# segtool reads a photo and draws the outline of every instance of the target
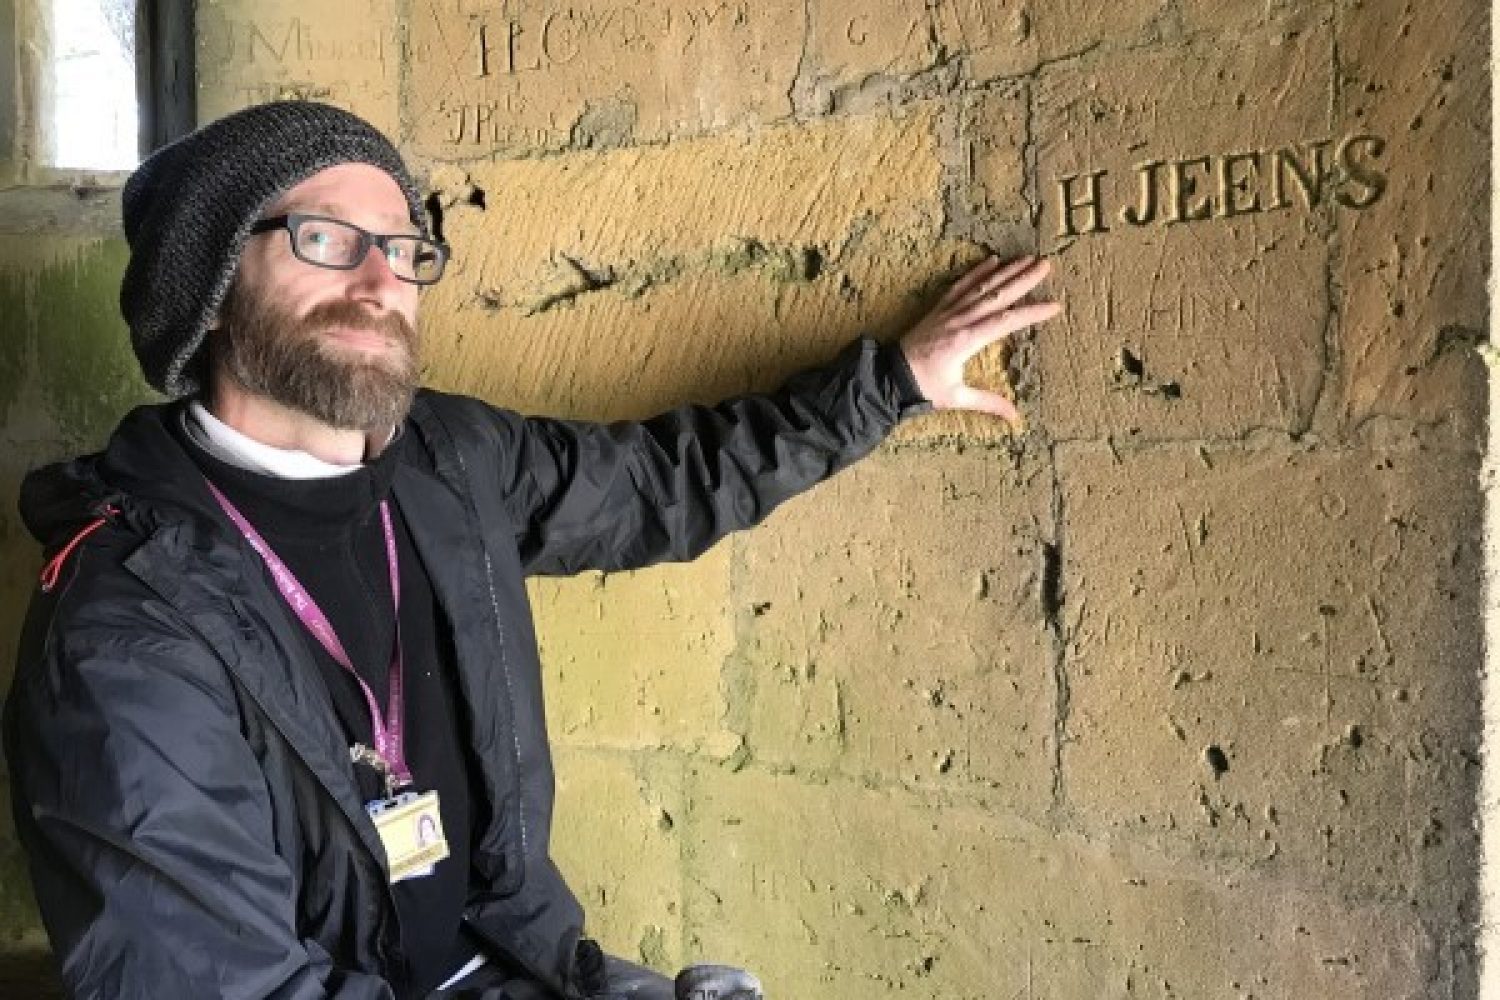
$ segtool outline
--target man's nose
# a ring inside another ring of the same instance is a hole
[[[381,248],[372,244],[368,249],[357,267],[350,271],[352,285],[354,289],[373,299],[388,300],[391,296],[402,294],[406,283],[396,276],[389,261]]]

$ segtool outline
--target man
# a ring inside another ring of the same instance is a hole
[[[237,112],[156,153],[127,182],[122,203],[131,256],[120,299],[146,379],[174,401],[129,413],[102,453],[33,472],[22,487],[23,516],[51,556],[25,627],[4,726],[17,821],[44,920],[69,991],[81,997],[389,998],[671,997],[665,977],[604,955],[584,936],[582,911],[548,854],[553,782],[524,574],[635,567],[694,555],[874,448],[905,412],[960,405],[1015,416],[1004,398],[963,385],[963,362],[987,344],[1057,313],[1055,304],[1017,304],[1047,273],[1045,263],[987,261],[968,273],[896,348],[864,340],[776,392],[609,426],[521,417],[476,400],[416,390],[418,289],[440,278],[449,252],[427,229],[420,195],[394,147],[361,119],[325,105],[285,101]]]

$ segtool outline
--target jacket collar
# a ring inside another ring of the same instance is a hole
[[[386,859],[376,831],[363,806],[345,744],[333,721],[336,717],[330,696],[318,677],[305,629],[287,607],[251,548],[214,500],[200,472],[164,421],[178,419],[180,403],[136,408],[126,417],[91,470],[99,485],[92,490],[113,497],[127,526],[144,536],[144,541],[125,561],[125,567],[171,606],[197,631],[344,812],[368,850],[384,864]]]

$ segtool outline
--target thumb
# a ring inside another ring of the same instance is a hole
[[[1011,423],[1020,423],[1020,414],[1013,402],[998,392],[965,386],[955,396],[954,407],[988,413],[1002,418]]]

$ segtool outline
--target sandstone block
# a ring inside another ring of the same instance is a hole
[[[970,83],[1031,74],[1041,65],[1100,47],[1123,45],[1141,37],[1157,13],[1151,4],[1089,1],[1083,3],[964,0],[934,4],[916,0],[879,0],[873,3],[845,2],[813,3],[807,59],[798,80],[799,109],[805,113],[856,110],[910,89],[914,76],[940,75],[959,62]]]
[[[730,609],[730,547],[722,543],[695,562],[617,574],[590,573],[571,579],[534,579],[530,584],[549,699],[549,725],[557,742],[592,746],[643,747],[671,746],[682,749],[714,751],[736,740],[723,729],[724,700],[720,691],[724,661],[733,646],[733,622]]]
[[[1332,29],[1320,21],[1294,37],[1275,32],[1251,33],[1228,51],[1216,41],[1093,57],[1041,70],[1034,103],[1043,250],[1058,257],[1054,288],[1068,310],[1038,341],[1042,421],[1057,438],[1140,435],[1155,440],[1237,435],[1262,427],[1294,431],[1307,426],[1322,382],[1329,308],[1327,231],[1332,213],[1355,211],[1334,202],[1368,193],[1353,176],[1300,186],[1298,170],[1313,171],[1312,162],[1364,162],[1365,146],[1348,146],[1344,124],[1330,120]]]
[[[740,618],[739,668],[751,751],[770,766],[824,769],[906,784],[968,787],[1015,812],[1039,816],[1051,801],[1054,701],[1051,640],[1044,623],[1045,538],[1039,534],[1050,500],[1050,476],[1038,460],[981,450],[959,454],[899,450],[882,452],[787,506],[739,543],[744,570],[735,590]]]
[[[1473,744],[1477,731],[1478,500],[1470,469],[1420,452],[1205,451],[1187,447],[1113,457],[1106,448],[1066,448],[1058,464],[1064,488],[1063,576],[1068,704],[1061,789],[1068,808],[1087,829],[1135,836],[1359,891],[1454,903],[1467,895],[1467,883],[1451,869],[1472,859]]]
[[[1276,3],[1254,4],[1222,4],[1209,0],[1183,0],[1176,9],[1176,26],[1181,33],[1188,35],[1216,35],[1221,42],[1232,43],[1242,38],[1244,33],[1268,28],[1282,36],[1302,34],[1310,25],[1326,21],[1331,6],[1327,4],[1290,4]]]
[[[1402,906],[1336,902],[1285,883],[1220,878],[1211,870],[1024,826],[978,809],[940,805],[913,796],[840,782],[816,785],[748,770],[727,778],[718,772],[691,772],[686,909],[689,957],[742,962],[763,975],[769,995],[859,999],[886,992],[944,1000],[992,1000],[997,997],[1251,996],[1287,1000],[1320,997],[1416,1000],[1428,994],[1434,951],[1415,916]]]
[[[963,207],[971,214],[976,236],[985,244],[1003,251],[1008,244],[1031,250],[1036,237],[1031,208],[1030,172],[1025,159],[1028,139],[1028,90],[1019,87],[1006,91],[991,90],[965,95],[959,115],[956,189],[963,192]]]
[[[395,139],[402,138],[398,88],[405,64],[420,63],[425,54],[414,51],[397,21],[394,0],[356,0],[352,3],[309,4],[286,0],[262,0],[253,5],[232,0],[212,0],[196,5],[197,113],[203,123],[249,105],[284,98],[316,99],[344,107],[363,117]]]
[[[415,5],[410,29],[413,49],[428,56],[412,60],[406,100],[417,147],[424,155],[450,160],[659,141],[786,117],[791,111],[788,94],[802,56],[805,5],[799,0],[634,0],[624,4],[593,0],[567,5],[529,0],[502,3],[491,0],[429,1]]]
[[[671,974],[681,965],[682,918],[681,833],[679,825],[685,807],[680,766],[664,760],[563,747],[556,756],[558,781],[552,853],[585,909],[587,932],[611,952]]]
[[[600,418],[645,415],[684,399],[715,400],[726,394],[769,386],[807,364],[827,359],[857,333],[913,312],[910,296],[923,279],[951,262],[955,247],[938,245],[942,213],[931,109],[905,116],[780,129],[752,144],[740,139],[709,139],[659,148],[496,164],[449,178],[448,237],[458,250],[452,274],[425,299],[426,316],[442,316],[442,327],[427,330],[428,373],[432,381],[532,410]],[[472,191],[488,191],[485,211],[477,208]]]
[[[1447,444],[1475,448],[1482,437],[1486,371],[1474,348],[1486,338],[1490,142],[1488,5],[1471,1],[1452,5],[1442,18],[1431,18],[1392,0],[1367,0],[1352,5],[1339,19],[1339,103],[1352,128],[1380,143],[1379,174],[1383,187],[1369,191],[1373,203],[1364,211],[1340,219],[1335,274],[1340,348],[1319,430],[1330,435],[1356,435],[1392,420],[1436,427]]]

